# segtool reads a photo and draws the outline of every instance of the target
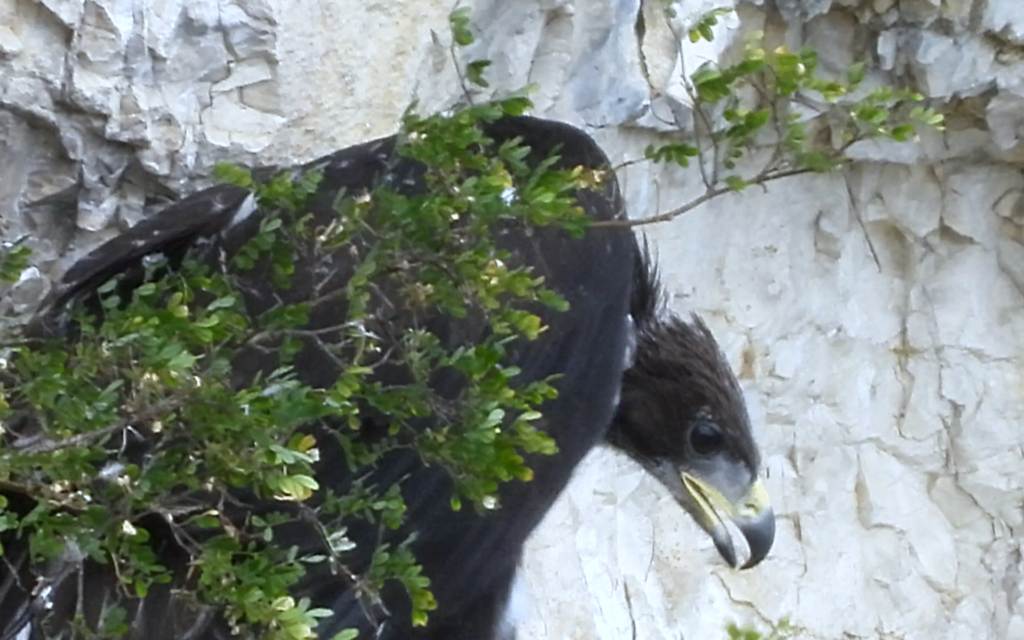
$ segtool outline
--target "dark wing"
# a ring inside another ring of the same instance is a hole
[[[403,478],[408,524],[391,538],[394,542],[416,534],[415,548],[439,605],[428,630],[409,630],[407,597],[394,588],[383,595],[392,618],[381,628],[381,638],[489,638],[500,612],[524,542],[568,481],[579,460],[603,435],[611,419],[622,372],[631,272],[636,246],[629,231],[593,230],[579,240],[553,229],[499,229],[499,244],[512,252],[514,261],[531,264],[571,305],[565,314],[543,313],[549,327],[539,340],[516,345],[509,362],[521,368],[524,383],[561,373],[558,398],[544,405],[544,427],[561,448],[558,456],[530,458],[535,476],[531,483],[511,482],[500,488],[500,509],[484,516],[469,508],[455,513],[448,506],[453,487],[444,470],[424,467],[419,457],[406,451],[389,454],[372,480],[384,486]],[[202,191],[173,205],[87,256],[72,268],[31,327],[36,334],[61,334],[65,307],[77,299],[87,300],[97,287],[115,274],[137,272],[142,257],[161,252],[173,261],[191,246],[209,246],[213,252],[239,246],[254,230],[260,216],[245,190],[224,186]],[[71,558],[44,571],[50,586],[32,583],[23,547],[10,536],[4,538],[5,554],[14,564],[0,565],[0,632],[17,633],[25,620],[42,620],[52,636],[79,610],[94,616],[112,592],[116,581],[108,568]],[[344,149],[313,164],[324,167],[324,178],[311,206],[317,217],[332,216],[334,199],[340,188],[356,193],[384,180],[397,190],[414,193],[422,188],[417,165],[394,157],[392,138]],[[561,167],[607,168],[607,158],[587,135],[567,125],[529,118],[507,118],[486,127],[497,143],[519,136],[532,148],[531,162],[539,162],[560,145]],[[230,638],[230,632],[216,616],[196,613],[165,588],[156,588],[130,612],[134,638]],[[318,631],[323,638],[349,626],[369,630],[365,607],[347,585],[321,565],[315,565],[296,593],[336,612]],[[322,438],[317,478],[321,485],[343,492],[353,479],[333,438]],[[616,182],[610,179],[603,193],[579,193],[579,203],[593,218],[602,220],[625,214]],[[337,368],[312,345],[307,345],[299,374],[309,384],[329,384]],[[480,339],[484,327],[478,322],[445,327],[435,318],[433,329],[451,346]],[[367,567],[377,532],[352,528],[358,547],[347,559],[356,570]],[[270,306],[257,276],[241,277],[250,310]],[[164,561],[184,575],[186,559],[169,538],[156,543]],[[327,326],[345,313],[344,300],[311,316],[310,326]],[[314,547],[314,533],[299,527],[284,532],[279,543]],[[243,354],[238,370],[273,368],[260,353]],[[291,296],[308,295],[300,263]],[[339,264],[337,286],[343,286],[349,272]],[[453,380],[441,380],[439,386],[459,384]],[[36,624],[33,635],[42,635],[42,625]]]

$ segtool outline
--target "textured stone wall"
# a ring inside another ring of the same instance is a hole
[[[718,29],[716,42],[678,48],[655,0],[476,0],[472,19],[480,40],[466,55],[494,60],[490,77],[496,91],[536,83],[537,112],[587,127],[616,161],[636,158],[670,126],[688,126],[693,118],[678,77],[706,60],[726,59],[747,32],[763,30],[770,42],[817,47],[825,71],[838,72],[855,59],[869,60],[868,83],[911,83],[951,112],[948,130],[906,145],[865,143],[850,151],[860,161],[848,173],[794,178],[714,201],[673,222],[651,229],[676,309],[703,312],[741,373],[762,448],[781,530],[772,557],[754,571],[738,574],[722,566],[710,544],[658,485],[628,461],[607,450],[595,451],[530,544],[525,567],[533,609],[520,628],[524,639],[721,639],[724,621],[761,622],[787,615],[812,639],[993,640],[1024,638],[1024,379],[1024,183],[1021,172],[1024,126],[1024,4],[1017,0],[782,0],[746,3]],[[345,144],[390,133],[412,99],[427,111],[451,105],[460,95],[446,35],[449,0],[0,0],[0,220],[7,240],[28,235],[38,264],[3,300],[3,314],[26,312],[77,254],[136,221],[151,208],[202,183],[215,161],[304,161]],[[634,218],[664,211],[702,192],[693,172],[640,165],[621,176]],[[675,27],[733,0],[683,0]]]

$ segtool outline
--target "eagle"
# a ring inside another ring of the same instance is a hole
[[[343,629],[359,629],[362,638],[393,640],[510,640],[515,630],[506,621],[510,593],[525,542],[572,477],[574,469],[592,448],[603,442],[626,453],[669,490],[675,500],[711,538],[721,556],[733,568],[742,564],[729,527],[734,526],[746,540],[745,569],[761,563],[772,546],[775,527],[768,496],[759,478],[760,458],[739,384],[710,330],[698,316],[683,317],[668,311],[655,262],[647,246],[623,224],[589,228],[579,238],[554,227],[503,227],[494,231],[497,244],[518,264],[527,265],[569,303],[567,311],[538,310],[547,329],[535,340],[518,342],[507,351],[508,365],[518,367],[521,383],[544,380],[555,374],[556,398],[543,402],[541,428],[558,445],[557,455],[527,455],[532,481],[507,481],[498,489],[497,509],[451,509],[452,477],[408,450],[391,451],[380,461],[367,482],[383,488],[401,480],[406,519],[392,540],[408,539],[438,604],[424,627],[410,624],[410,598],[397,584],[384,588],[373,604],[325,564],[313,565],[292,592],[333,613],[316,627],[317,637],[330,638]],[[144,597],[124,596],[112,567],[80,556],[36,564],[24,540],[11,530],[2,534],[3,561],[0,565],[0,640],[85,637],[82,628],[95,628],[106,603],[118,598],[127,607],[126,637],[151,640],[207,640],[236,637],[222,616],[181,596],[189,561],[172,536],[154,526],[150,543],[160,560],[175,572],[172,585],[154,585]],[[250,189],[224,184],[194,192],[89,253],[69,268],[26,329],[26,335],[73,342],[79,338],[69,311],[96,303],[98,289],[117,275],[124,286],[139,286],[138,274],[154,255],[173,264],[189,251],[213,258],[232,254],[258,233],[263,214]],[[480,125],[495,146],[517,139],[530,151],[524,160],[533,167],[555,156],[555,168],[603,171],[609,175],[599,189],[575,192],[576,203],[596,222],[625,219],[625,204],[605,153],[586,133],[568,124],[527,116],[506,115]],[[410,196],[426,192],[421,163],[396,153],[396,136],[348,147],[298,168],[298,174],[315,167],[323,175],[307,205],[317,224],[329,224],[339,193],[360,194],[381,183]],[[318,437],[320,458],[315,467],[318,486],[343,491],[357,481],[342,449],[328,437]],[[308,385],[332,385],[339,375],[339,366],[312,341],[304,341],[295,363],[298,376]],[[486,329],[472,316],[459,324],[448,318],[431,318],[429,327],[449,348],[473,343]],[[255,313],[273,305],[271,287],[257,271],[239,274],[246,307]],[[353,524],[349,532],[356,544],[345,559],[358,571],[367,568],[379,532]],[[243,378],[273,367],[265,350],[253,349],[237,358],[231,375]],[[345,316],[346,296],[338,295],[308,318],[305,329],[317,330]],[[277,543],[310,549],[313,533],[301,523],[282,533]],[[353,266],[341,251],[331,286],[343,293]],[[311,294],[302,270],[314,267],[299,263],[290,296],[297,301]],[[447,377],[436,381],[439,393],[455,394],[462,381]],[[31,496],[16,496],[0,486],[12,505],[31,509]],[[20,434],[10,425],[2,440],[5,448],[16,449]],[[384,379],[401,373],[385,369],[375,375]]]

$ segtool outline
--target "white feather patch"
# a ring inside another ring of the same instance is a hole
[[[516,640],[516,628],[519,622],[527,618],[532,612],[532,604],[524,580],[519,576],[521,572],[517,571],[513,579],[505,605],[497,625],[495,640]]]
[[[257,210],[255,196],[252,192],[246,198],[239,206],[228,226],[230,228],[242,223],[251,216],[253,212]]]

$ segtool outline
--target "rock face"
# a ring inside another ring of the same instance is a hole
[[[496,92],[536,83],[536,111],[589,129],[616,161],[637,158],[669,128],[692,126],[693,115],[679,75],[726,56],[750,31],[763,30],[773,42],[816,47],[825,72],[839,72],[855,59],[869,59],[869,83],[911,83],[952,113],[948,129],[911,144],[861,144],[850,150],[858,162],[848,173],[797,177],[712,201],[675,221],[651,228],[675,307],[704,314],[743,378],[781,528],[771,558],[755,570],[740,575],[721,566],[710,543],[651,478],[611,451],[596,450],[531,542],[524,565],[533,608],[519,627],[523,639],[720,638],[727,620],[761,623],[788,615],[808,639],[978,640],[1024,638],[1024,180],[1024,5],[1017,0],[785,0],[743,3],[718,27],[716,42],[677,47],[672,32],[731,0],[684,0],[667,22],[657,0],[476,0],[472,16],[479,42],[459,55],[493,60],[489,77]],[[449,51],[448,1],[291,0],[0,0],[0,221],[8,241],[27,236],[37,261],[3,300],[3,313],[24,313],[75,256],[204,180],[217,161],[294,162],[394,130],[402,111],[415,99],[423,112],[448,107],[462,95]],[[694,172],[635,164],[621,174],[633,218],[650,215],[691,199],[704,189]]]

